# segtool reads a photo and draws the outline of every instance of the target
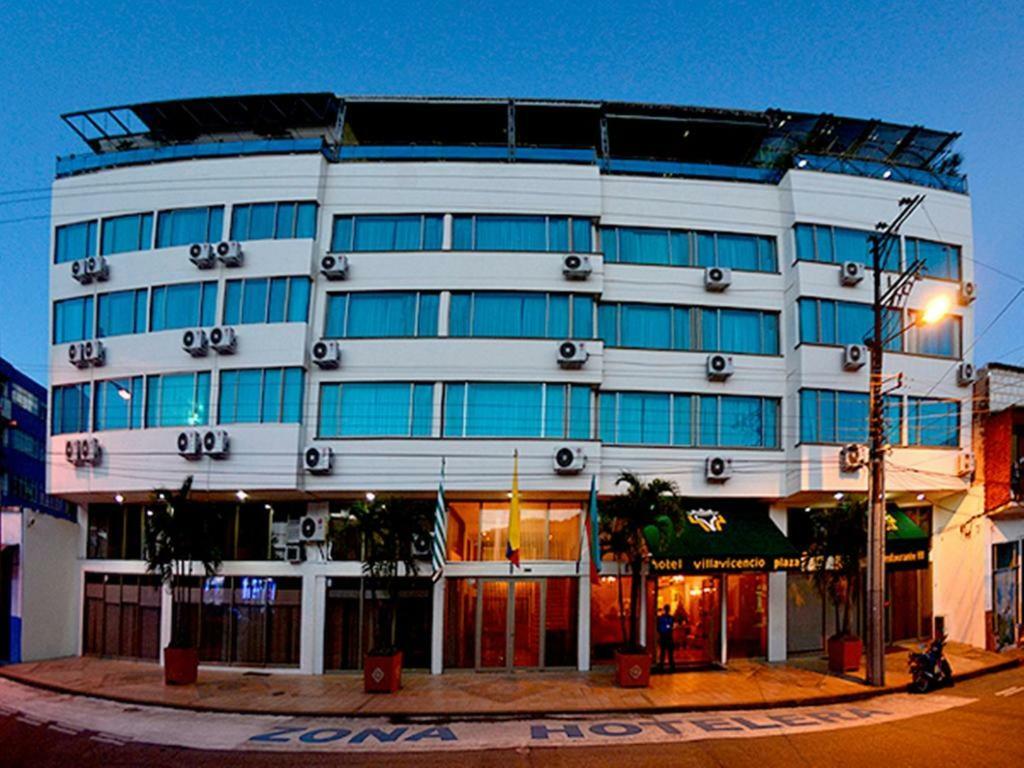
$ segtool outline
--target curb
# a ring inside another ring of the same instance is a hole
[[[211,705],[155,701],[102,692],[88,692],[57,684],[40,681],[10,673],[0,666],[0,677],[27,686],[56,693],[101,700],[134,706],[144,706],[184,711],[257,716],[350,719],[385,719],[395,723],[410,722],[470,722],[504,720],[522,720],[534,718],[559,719],[615,714],[649,714],[689,713],[740,711],[819,706],[862,701],[896,693],[906,692],[906,685],[889,685],[881,688],[830,695],[782,698],[770,701],[763,700],[704,705],[601,708],[578,711],[550,710],[525,712],[512,710],[501,710],[478,714],[438,713],[390,711],[382,712],[303,710],[285,711],[266,709],[231,709]],[[1007,660],[955,676],[955,682],[961,682],[1023,666],[1024,658]]]

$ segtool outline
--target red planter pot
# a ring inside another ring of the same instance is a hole
[[[368,693],[393,693],[400,689],[403,655],[400,651],[390,655],[366,655],[364,662],[364,690]]]
[[[840,673],[859,670],[863,647],[862,639],[856,637],[833,637],[828,640],[829,671]]]
[[[615,683],[619,686],[625,688],[637,688],[648,687],[650,680],[651,658],[646,652],[638,653],[616,652],[615,657],[616,668],[615,675]]]
[[[194,648],[180,648],[166,647],[164,651],[164,667],[165,685],[189,685],[196,683],[198,671],[198,650]]]

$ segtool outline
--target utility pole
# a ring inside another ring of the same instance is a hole
[[[873,686],[883,686],[885,681],[884,600],[885,572],[885,460],[886,444],[883,381],[883,357],[886,344],[903,333],[902,327],[895,331],[896,336],[886,338],[886,313],[892,302],[906,297],[922,266],[917,260],[882,293],[882,271],[894,243],[898,242],[898,230],[924,199],[923,194],[899,200],[901,211],[891,222],[881,222],[875,228],[879,231],[870,238],[873,273],[873,332],[868,344],[870,352],[869,449],[869,500],[867,566],[868,615],[867,682]]]

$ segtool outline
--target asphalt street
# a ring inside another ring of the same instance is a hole
[[[960,683],[955,688],[924,696],[889,696],[843,706],[648,717],[626,715],[585,720],[509,721],[498,723],[401,723],[342,721],[309,722],[152,710],[10,687],[0,692],[0,766],[147,766],[177,768],[188,766],[420,766],[617,766],[845,766],[1024,766],[1024,667]],[[233,729],[243,736],[229,735],[227,749],[199,749],[179,744],[216,743],[215,734]]]

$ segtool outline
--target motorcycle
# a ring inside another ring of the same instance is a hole
[[[933,639],[927,650],[923,652],[910,651],[908,663],[912,679],[910,686],[911,691],[919,693],[925,693],[934,688],[953,685],[953,674],[950,666],[943,654],[946,636],[942,635]]]

